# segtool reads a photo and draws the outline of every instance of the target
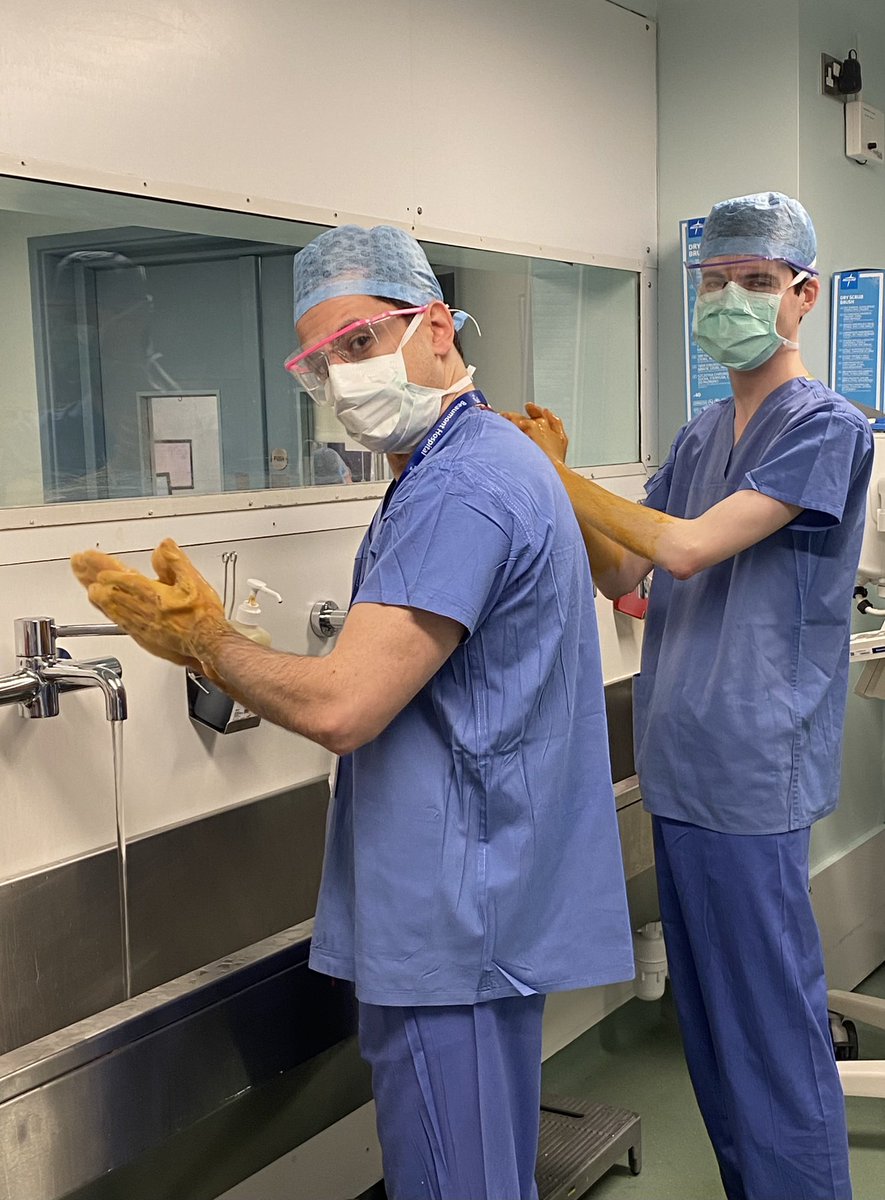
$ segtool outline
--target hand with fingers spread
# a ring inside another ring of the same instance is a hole
[[[568,444],[568,440],[561,419],[548,409],[530,403],[525,406],[527,416],[517,413],[505,412],[501,414],[524,432],[543,450],[554,463],[564,464]]]
[[[151,561],[158,579],[152,580],[108,555],[92,550],[73,555],[71,562],[75,575],[87,590],[90,601],[150,653],[179,665],[200,669],[203,661],[211,656],[212,648],[230,629],[219,597],[173,540],[167,538],[157,546]]]

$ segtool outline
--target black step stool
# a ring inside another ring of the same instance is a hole
[[[541,1103],[539,1149],[536,1172],[540,1200],[577,1200],[614,1165],[626,1155],[631,1174],[638,1175],[642,1166],[640,1116],[634,1112],[574,1097],[543,1095]]]

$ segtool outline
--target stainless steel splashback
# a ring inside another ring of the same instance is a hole
[[[355,1007],[350,987],[310,971],[307,966],[310,926],[310,921],[0,1058],[0,1200],[58,1200],[113,1179],[115,1174],[216,1113],[224,1113],[229,1138],[235,1128],[239,1100],[305,1063],[311,1073],[299,1076],[297,1094],[303,1101],[293,1112],[286,1144],[291,1147],[368,1099],[368,1074],[357,1075],[347,1087],[329,1086],[326,1107],[310,1101],[310,1079],[323,1071],[340,1080],[338,1061],[322,1055],[335,1045],[347,1046],[355,1024]],[[131,1200],[194,1200],[219,1194],[206,1186],[212,1175],[226,1188],[265,1162],[267,1151],[259,1145],[248,1147],[251,1160],[225,1159],[225,1142],[214,1148],[217,1161],[203,1165],[191,1160],[182,1170],[194,1180],[192,1187],[179,1182],[160,1192],[156,1177],[112,1194]],[[236,1127],[245,1144],[251,1140],[247,1122]]]
[[[254,801],[132,841],[129,847],[129,894],[133,995],[147,990],[313,916],[321,869],[329,785],[323,780]],[[0,885],[0,1055],[111,1006],[123,1000],[118,881],[115,850],[109,849]]]

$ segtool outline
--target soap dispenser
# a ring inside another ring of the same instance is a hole
[[[258,726],[260,718],[232,698],[205,676],[187,671],[187,690],[189,713],[192,720],[221,733],[229,733]],[[250,589],[248,597],[239,605],[231,625],[238,633],[259,645],[270,647],[271,635],[257,623],[261,613],[258,596],[261,591],[282,604],[282,597],[260,580],[249,578],[247,582]]]
[[[260,580],[250,578],[246,581],[250,589],[247,599],[237,608],[235,617],[230,624],[243,636],[260,645],[267,647],[271,646],[271,635],[257,623],[261,612],[257,593],[262,592],[274,598],[278,603],[282,603],[282,597]]]

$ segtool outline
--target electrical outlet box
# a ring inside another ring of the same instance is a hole
[[[845,152],[847,156],[862,164],[872,163],[883,164],[885,160],[885,113],[859,100],[845,104]]]
[[[821,59],[821,91],[822,95],[833,97],[841,102],[845,100],[838,88],[838,79],[841,69],[841,60],[831,55],[822,52]]]

